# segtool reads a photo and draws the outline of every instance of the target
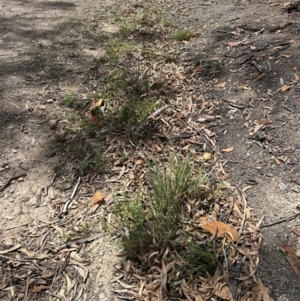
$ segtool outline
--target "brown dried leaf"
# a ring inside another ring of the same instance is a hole
[[[89,120],[93,123],[98,126],[102,125],[101,124],[100,120],[91,112],[89,112],[88,115]]]
[[[262,119],[258,120],[258,123],[256,120],[255,122],[261,125],[273,124],[273,121],[272,121],[268,119]]]
[[[298,259],[297,255],[292,246],[285,244],[280,248],[281,250],[284,254],[286,258],[293,270],[297,275],[300,275],[299,269],[298,267],[299,263],[299,259]]]
[[[233,42],[229,42],[228,44],[230,47],[234,47],[238,46],[242,44],[242,45],[246,45],[250,43],[249,42],[246,38],[245,40]]]
[[[49,256],[45,254],[36,254],[33,252],[31,252],[24,248],[21,248],[19,251],[21,252],[31,259],[36,259],[40,260],[44,259],[49,258]]]
[[[220,177],[220,180],[223,181],[227,180],[229,178],[229,174],[227,173],[224,174],[224,175]]]
[[[70,257],[78,262],[83,263],[87,262],[87,260],[80,257],[77,253],[73,251],[72,253],[71,251]]]
[[[63,236],[64,232],[60,227],[53,224],[52,227],[58,232],[60,236]]]
[[[290,86],[286,85],[284,85],[275,92],[278,92],[280,91],[284,93],[285,92],[290,89]]]
[[[225,82],[223,82],[219,84],[216,86],[219,88],[225,88],[225,87],[227,83]]]
[[[135,165],[139,165],[143,164],[143,160],[142,159],[138,159],[137,161],[136,159]]]
[[[196,300],[194,301],[204,301],[204,300],[201,295],[192,293],[192,295],[191,293],[192,297]]]
[[[176,71],[174,73],[175,77],[181,80],[184,80],[185,78],[183,75]]]
[[[105,197],[100,191],[98,191],[91,197],[90,202],[90,206],[95,206],[93,205],[98,204],[104,201]]]
[[[288,58],[292,57],[292,55],[285,54],[281,54],[281,57]]]
[[[2,251],[0,251],[0,254],[3,254],[1,255],[9,253],[18,249],[21,247],[21,244],[18,244],[14,246],[9,249]]]
[[[148,290],[155,291],[159,288],[160,284],[158,281],[152,281],[154,282],[145,285],[145,288]]]
[[[206,160],[211,160],[212,158],[212,154],[207,152],[203,154],[203,159]]]
[[[230,152],[234,150],[234,146],[233,148],[232,146],[221,150],[223,152]]]
[[[205,68],[201,66],[197,66],[194,68],[194,72],[199,72],[200,73],[205,71]]]
[[[274,159],[277,165],[280,165],[281,163],[281,162],[276,156]]]
[[[272,301],[272,298],[270,298],[268,288],[264,285],[260,279],[259,278],[258,283],[259,287],[261,292],[262,292],[263,300],[266,301]]]
[[[49,288],[49,286],[41,285],[37,286],[34,286],[31,292],[36,293],[36,292],[40,292],[46,290],[50,289]]]
[[[101,106],[103,102],[103,99],[98,99],[100,100],[94,100],[92,106],[92,108],[90,109],[94,109]]]
[[[227,284],[219,283],[215,286],[214,293],[216,296],[225,300],[233,300],[231,292]]]
[[[216,231],[219,238],[221,238],[226,237],[227,242],[241,242],[241,241],[237,232],[235,229],[222,222],[215,221],[209,222],[205,217],[201,217],[200,220],[199,227],[203,228],[209,232],[213,235],[214,235]]]

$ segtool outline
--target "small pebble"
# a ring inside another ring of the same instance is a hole
[[[281,183],[279,183],[279,187],[281,191],[283,191],[287,190],[287,186],[285,184]]]
[[[19,179],[18,177],[18,182],[23,182],[24,180],[23,176],[22,178],[21,176]]]
[[[55,129],[56,129],[58,122],[58,120],[51,119],[50,121],[49,119],[49,125],[50,129],[54,130]]]

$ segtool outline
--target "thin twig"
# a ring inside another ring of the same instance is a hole
[[[288,221],[295,218],[299,215],[300,215],[300,212],[297,213],[290,216],[279,220],[268,224],[264,224],[260,226],[262,227],[267,227],[275,225],[283,222]]]
[[[29,260],[24,260],[18,259],[3,255],[0,254],[0,258],[2,258],[15,261],[22,262],[31,262],[34,260],[28,259]]]
[[[160,108],[153,113],[151,114],[147,117],[145,122],[143,123],[136,129],[135,134],[136,135],[142,132],[147,125],[148,121],[153,120],[155,118],[156,118],[170,106],[168,105],[164,105],[164,106]]]
[[[66,301],[66,298],[64,296],[58,295],[53,293],[48,290],[45,292],[52,296],[57,298],[58,299],[62,301]]]
[[[244,209],[243,218],[241,224],[241,226],[239,232],[239,236],[241,236],[243,231],[246,219],[246,213],[247,201],[243,192],[238,188],[237,189],[240,195],[244,202]]]
[[[73,200],[75,196],[79,186],[81,182],[81,177],[79,176],[78,180],[75,186],[71,196],[69,200],[65,203],[62,213],[62,214],[66,214],[68,210],[69,205],[70,205]]]
[[[153,113],[149,116],[147,118],[148,120],[152,119],[152,117],[156,118],[157,117],[170,106],[168,105],[164,105],[164,106],[160,108]]]
[[[226,99],[221,99],[225,102],[226,102],[231,106],[238,109],[244,109],[244,106],[238,105],[234,103],[233,102]]]

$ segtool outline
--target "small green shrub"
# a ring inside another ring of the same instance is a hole
[[[164,20],[163,18],[163,26],[166,27],[171,27],[173,24],[173,20],[169,18],[165,18]]]
[[[106,54],[109,59],[114,62],[117,62],[119,58],[120,55],[123,54],[130,53],[136,50],[136,46],[137,47],[133,42],[125,40],[121,38],[110,39],[109,41],[105,46]]]
[[[192,36],[192,32],[189,30],[184,29],[182,30],[178,30],[174,35],[174,39],[178,40],[176,41],[180,41],[189,40]]]
[[[67,92],[64,96],[63,101],[68,107],[77,110],[81,110],[85,108],[90,102],[90,100],[86,99],[84,99],[75,93],[76,92],[70,91],[72,92]]]
[[[127,208],[126,212],[130,212],[130,216],[135,212],[135,217],[131,219],[131,224],[129,230],[129,236],[124,242],[128,251],[128,246],[136,244],[132,240],[138,235],[140,250],[146,250],[149,246],[149,242],[155,242],[161,249],[171,245],[176,236],[178,231],[182,226],[181,222],[184,212],[182,211],[183,201],[190,197],[194,197],[201,194],[206,178],[201,167],[195,165],[189,157],[183,158],[176,154],[171,154],[167,162],[161,163],[155,160],[149,169],[148,174],[150,188],[147,194],[150,199],[145,202],[137,201],[147,197],[145,193],[132,201],[128,200],[126,204]],[[125,216],[120,209],[120,207],[116,207],[116,213],[122,221]],[[134,210],[130,206],[134,206],[139,210]],[[142,237],[147,237],[144,241]]]
[[[75,137],[75,139],[64,146],[64,149],[68,156],[73,159],[73,161],[81,173],[84,174],[93,171],[101,173],[105,172],[107,167],[107,163],[103,156],[102,150],[94,146],[87,143],[79,137]]]

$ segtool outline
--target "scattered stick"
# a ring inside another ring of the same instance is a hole
[[[157,117],[164,111],[169,107],[169,105],[165,105],[159,109],[149,116],[146,118],[149,120],[153,118],[153,117],[155,118]]]
[[[11,183],[13,181],[18,179],[22,177],[26,177],[27,174],[25,173],[21,174],[20,174],[16,176],[11,177],[6,183],[7,184],[5,184],[0,188],[0,192],[4,191]]]
[[[66,214],[68,212],[68,208],[71,203],[73,200],[75,196],[79,186],[81,182],[81,178],[79,175],[79,177],[73,191],[71,196],[70,198],[65,204],[63,209],[62,214]]]
[[[241,106],[236,104],[231,101],[225,99],[221,99],[226,102],[231,106],[238,109],[244,109],[244,106]]]
[[[0,258],[2,258],[15,261],[29,263],[27,262],[31,262],[34,260],[32,259],[24,260],[18,259],[3,255],[0,254]]]
[[[143,132],[144,129],[147,125],[148,121],[152,120],[156,118],[164,111],[170,106],[168,105],[164,105],[164,106],[160,108],[153,113],[149,115],[146,119],[146,121],[139,126],[136,130],[134,134],[139,136],[139,134]]]
[[[262,227],[267,227],[282,223],[283,222],[285,222],[295,218],[300,215],[300,212],[297,213],[290,216],[279,220],[268,224],[264,224],[260,226]]]
[[[66,298],[64,296],[58,295],[53,293],[48,290],[46,290],[46,294],[47,293],[51,296],[55,297],[61,301],[66,301]]]
[[[243,231],[246,219],[246,213],[247,201],[243,192],[238,188],[237,189],[240,195],[243,200],[244,204],[244,211],[243,218],[241,224],[241,226],[239,231],[239,235],[240,237]]]

